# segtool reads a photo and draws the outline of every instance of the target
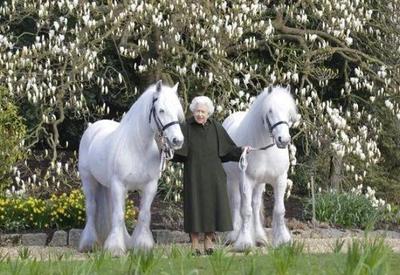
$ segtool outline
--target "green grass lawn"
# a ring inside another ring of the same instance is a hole
[[[357,241],[349,248],[347,253],[309,254],[303,252],[303,245],[296,243],[276,249],[269,248],[267,253],[260,253],[260,249],[247,253],[232,254],[226,250],[217,250],[212,256],[192,256],[189,249],[175,246],[167,248],[156,248],[153,252],[145,254],[131,253],[124,257],[114,258],[103,252],[91,253],[88,260],[71,260],[68,255],[58,256],[58,258],[35,260],[26,251],[22,251],[17,259],[10,259],[4,256],[0,260],[0,274],[110,274],[114,275],[119,274],[229,274],[369,274],[399,274],[400,254],[391,252],[383,243],[378,242],[366,244]]]

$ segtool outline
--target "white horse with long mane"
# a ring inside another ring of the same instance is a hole
[[[157,133],[163,138],[162,147],[171,150],[179,149],[183,143],[183,136],[178,122],[184,120],[184,114],[177,93],[177,83],[173,88],[162,85],[160,80],[155,85],[151,85],[132,106],[123,118],[120,123],[110,120],[100,120],[89,126],[84,133],[81,140],[79,150],[79,170],[85,196],[87,218],[85,227],[82,233],[79,246],[79,251],[88,251],[93,249],[95,245],[103,246],[114,255],[120,255],[130,248],[146,250],[153,247],[154,241],[150,228],[151,213],[150,208],[157,189],[157,182],[160,176],[160,168],[163,158],[154,137]],[[141,197],[138,221],[133,233],[129,237],[124,220],[125,200],[128,190],[137,190],[141,192]]]
[[[258,149],[249,152],[247,156],[247,169],[242,170],[233,162],[224,163],[224,167],[227,175],[228,187],[233,223],[233,230],[228,234],[227,241],[233,243],[236,250],[242,250],[252,247],[257,243],[265,244],[268,240],[263,225],[263,205],[262,198],[266,183],[271,184],[274,190],[274,204],[272,224],[273,240],[274,246],[291,241],[291,236],[285,224],[284,217],[285,212],[284,201],[284,196],[287,185],[287,172],[289,168],[289,155],[287,146],[291,139],[289,131],[290,125],[298,119],[296,104],[290,93],[290,89],[278,86],[274,87],[269,86],[256,99],[247,112],[238,112],[231,115],[224,121],[223,125],[236,144],[246,144]]]

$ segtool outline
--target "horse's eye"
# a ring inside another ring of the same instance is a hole
[[[272,114],[273,113],[271,108],[268,112],[270,114]]]
[[[161,114],[163,114],[165,112],[164,109],[160,109],[159,112]]]

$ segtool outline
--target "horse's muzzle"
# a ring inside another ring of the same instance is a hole
[[[175,150],[180,149],[182,147],[183,143],[183,139],[180,139],[175,137],[171,140],[173,141],[169,141],[171,148],[173,148]]]
[[[276,146],[280,149],[285,149],[287,146],[287,144],[277,143],[276,142]]]
[[[288,145],[290,142],[290,138],[283,138],[280,136],[276,139],[275,143],[276,141],[276,146],[281,149],[285,149]]]

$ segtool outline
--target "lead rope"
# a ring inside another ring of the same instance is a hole
[[[242,174],[244,174],[246,170],[248,165],[247,156],[247,155],[250,151],[249,152],[247,148],[245,151],[244,149],[240,157],[239,162],[239,168],[242,172]],[[259,148],[252,149],[251,151],[257,151],[266,150],[274,146],[275,144],[274,140],[272,143],[266,146]]]
[[[248,163],[247,158],[248,151],[246,148],[242,153],[239,160],[239,169],[244,173],[246,171]]]
[[[163,171],[165,171],[167,165],[167,161],[173,158],[174,152],[174,150],[170,148],[165,140],[164,136],[160,135],[156,141],[160,151],[160,164],[159,171],[160,175],[159,176],[161,177]]]
[[[163,150],[162,149],[160,156],[161,154],[160,159],[161,157],[159,172],[159,176],[161,179],[162,173],[166,168],[166,163],[167,163],[165,155]]]

